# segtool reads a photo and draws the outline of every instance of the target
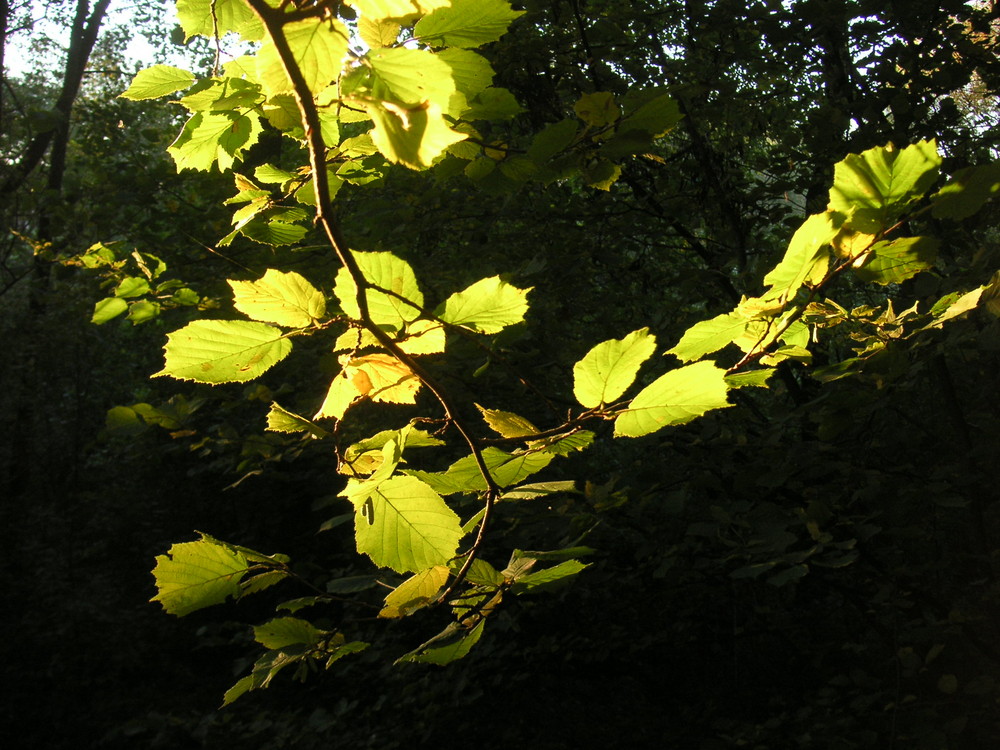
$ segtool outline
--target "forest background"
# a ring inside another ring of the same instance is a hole
[[[249,626],[267,620],[267,606],[251,599],[173,619],[152,602],[154,557],[200,532],[269,552],[284,552],[315,585],[370,575],[336,498],[344,483],[328,445],[265,430],[268,404],[277,397],[294,402],[337,364],[320,345],[304,347],[305,366],[276,368],[254,383],[212,386],[157,379],[166,334],[201,316],[232,311],[230,278],[253,279],[277,264],[331,288],[336,264],[317,242],[264,246],[241,236],[221,246],[232,225],[233,174],[178,169],[167,150],[184,120],[180,106],[119,98],[139,67],[125,52],[137,30],[150,39],[155,58],[208,76],[217,62],[214,45],[176,30],[168,7],[103,0],[22,4],[4,0],[0,100],[0,274],[2,527],[7,535],[1,559],[4,734],[29,747],[396,747],[418,742],[444,747],[678,746],[704,748],[988,748],[1000,738],[1000,529],[996,491],[998,320],[989,300],[947,324],[917,332],[900,313],[992,282],[1000,249],[996,202],[962,218],[917,215],[908,230],[942,240],[926,271],[888,285],[849,283],[836,299],[853,313],[845,333],[813,336],[811,357],[780,363],[770,388],[731,392],[732,407],[636,440],[602,440],[550,473],[575,489],[501,513],[489,552],[585,545],[587,568],[560,587],[505,604],[469,656],[446,667],[391,662],[427,638],[419,623],[357,617],[356,628],[381,627],[379,644],[299,683],[286,676],[220,710],[223,695],[260,654]],[[485,346],[461,345],[451,352],[445,381],[463,400],[515,411],[539,423],[573,405],[572,367],[595,343],[647,327],[664,343],[756,294],[804,218],[826,207],[835,162],[874,147],[937,139],[947,174],[1000,159],[1000,24],[997,3],[792,0],[787,2],[555,0],[512,4],[524,12],[500,39],[480,49],[516,103],[479,127],[480,155],[468,162],[449,157],[426,172],[389,168],[372,189],[342,189],[335,200],[352,248],[404,256],[433,300],[495,273],[532,292],[527,318]],[[549,180],[519,171],[515,146],[568,119],[593,124],[580,102],[599,91],[624,108],[639,94],[668,94],[679,117],[663,136],[585,154]],[[243,176],[280,157],[290,140],[267,128],[235,163]],[[376,431],[385,409],[409,419],[411,406],[367,406],[357,419]],[[875,342],[880,354],[841,374],[828,369]],[[122,285],[158,259],[166,268],[157,285]],[[115,264],[93,262],[95,242],[115,253]]]

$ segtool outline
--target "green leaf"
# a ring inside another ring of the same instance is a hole
[[[632,401],[628,409],[615,420],[615,436],[639,437],[653,432],[667,426],[684,424],[712,410],[730,406],[726,399],[727,389],[724,370],[715,366],[713,362],[699,362],[666,373],[642,390]]]
[[[117,286],[114,293],[116,297],[125,298],[131,298],[141,296],[150,292],[150,285],[146,279],[139,277],[126,277]]]
[[[100,325],[111,320],[125,312],[128,308],[128,304],[124,299],[117,297],[111,297],[98,301],[95,305],[94,311],[91,320],[92,323]]]
[[[574,105],[574,110],[578,117],[590,126],[600,128],[612,124],[618,120],[621,115],[621,111],[612,93],[608,92],[596,92],[583,95]]]
[[[401,47],[373,51],[365,58],[372,70],[372,97],[394,102],[405,107],[418,106],[430,100],[444,111],[448,109],[451,98],[457,91],[451,67],[431,51]]]
[[[254,639],[266,648],[278,650],[294,645],[302,644],[310,646],[318,643],[323,633],[307,621],[291,617],[284,617],[274,619],[262,625],[254,627]]]
[[[435,491],[414,476],[396,476],[382,483],[356,511],[355,519],[357,548],[359,553],[367,554],[377,566],[390,568],[398,572],[415,572],[439,565],[445,565],[454,556],[462,533],[458,517]]]
[[[570,146],[574,140],[579,129],[579,125],[575,120],[567,119],[547,126],[535,136],[528,150],[528,157],[540,165]]]
[[[153,571],[158,592],[150,601],[159,601],[167,613],[183,616],[199,609],[223,602],[228,597],[238,598],[241,592],[240,581],[249,568],[245,556],[224,546],[202,540],[172,545],[167,555],[156,556],[157,564]]]
[[[328,435],[328,431],[307,419],[296,414],[282,407],[277,402],[272,402],[267,417],[267,430],[272,431],[286,433],[307,432],[320,439]]]
[[[538,430],[529,420],[514,413],[505,411],[488,409],[476,404],[484,419],[493,430],[505,438],[527,437],[537,434]]]
[[[634,112],[623,118],[618,128],[621,133],[637,130],[647,133],[655,138],[664,135],[672,129],[682,118],[677,102],[668,95],[664,94],[656,97],[643,105]]]
[[[501,487],[511,486],[546,467],[554,456],[550,453],[531,450],[522,452],[508,453],[494,447],[487,447],[482,453],[487,469],[497,485]],[[486,490],[486,481],[473,455],[457,460],[446,472],[432,473],[411,470],[405,473],[421,478],[441,494],[466,493],[482,491]]]
[[[331,19],[310,18],[285,24],[282,30],[297,66],[311,92],[316,95],[338,78],[349,46],[349,34],[346,28],[339,20]],[[257,55],[257,75],[267,96],[293,90],[277,50],[272,41],[265,41]]]
[[[667,352],[684,362],[695,360],[721,349],[731,343],[744,334],[749,319],[737,309],[706,321],[702,321],[686,330],[678,344]]]
[[[177,0],[177,13],[179,22],[185,33],[185,41],[195,35],[212,38],[216,35],[220,38],[230,31],[237,32],[245,41],[257,41],[263,37],[263,27],[250,7],[242,0]]]
[[[170,65],[155,65],[138,73],[126,91],[119,95],[120,98],[135,100],[155,99],[187,88],[193,84],[196,79],[194,75],[188,71]]]
[[[449,568],[445,566],[435,566],[426,570],[420,571],[402,583],[385,598],[385,605],[377,616],[381,618],[397,618],[404,617],[429,604],[435,599],[449,578]]]
[[[440,8],[419,20],[414,27],[414,36],[424,43],[435,47],[451,47],[472,48],[498,40],[506,31],[511,22],[525,12],[512,10],[510,4],[504,0],[452,0],[450,6]]]
[[[656,344],[655,336],[650,335],[648,328],[642,328],[629,334],[621,340],[613,339],[596,345],[574,367],[574,393],[578,401],[586,408],[595,408],[603,404],[611,403],[623,394],[633,383],[641,365],[652,355]]]
[[[389,252],[351,252],[367,281],[385,292],[372,289],[365,291],[369,313],[375,325],[397,331],[402,330],[406,324],[415,320],[421,315],[424,299],[411,266],[405,261]],[[357,287],[346,268],[340,268],[336,277],[334,292],[345,314],[354,320],[361,319],[357,299]]]
[[[460,659],[468,654],[481,637],[485,624],[485,619],[481,619],[475,627],[470,630],[465,630],[453,623],[434,639],[420,648],[400,658],[396,662],[418,662],[427,663],[443,666]]]
[[[269,268],[259,280],[252,282],[227,280],[234,293],[234,307],[252,319],[295,328],[304,328],[321,320],[325,314],[325,298],[312,284],[296,272],[283,272]]]
[[[392,46],[398,39],[401,27],[399,22],[382,18],[372,18],[364,14],[358,21],[358,32],[364,42],[373,49],[388,47]]]
[[[768,368],[741,373],[730,374],[725,376],[725,382],[728,388],[735,389],[746,387],[767,387],[767,382],[775,372],[773,368]]]
[[[822,214],[815,214],[808,217],[795,233],[782,260],[764,277],[764,283],[771,287],[765,297],[771,298],[791,299],[803,284],[815,285],[822,281],[827,271],[830,255],[829,244],[839,232],[841,218],[828,211]]]
[[[970,167],[958,170],[949,182],[937,193],[932,198],[932,214],[935,218],[942,219],[962,220],[976,213],[986,202],[1000,193],[1000,164],[995,163],[977,167]]]
[[[235,159],[256,142],[262,130],[259,116],[253,112],[240,113],[232,112],[197,112],[188,120],[179,136],[167,150],[175,160],[178,172],[188,168],[207,172],[217,160],[221,171],[231,169]]]
[[[883,285],[902,282],[933,266],[940,244],[936,239],[929,237],[906,237],[887,242],[879,242],[872,246],[870,260],[855,271],[857,276],[864,281],[877,283]]]
[[[514,593],[519,593],[547,588],[572,576],[576,575],[589,566],[588,565],[571,559],[554,566],[525,575],[516,579],[516,583],[513,589]]]
[[[478,120],[504,120],[509,119],[524,111],[511,92],[507,88],[489,87],[480,92],[468,102],[468,108],[462,112],[462,118],[469,121]]]
[[[522,321],[528,307],[526,297],[531,288],[521,289],[512,286],[497,276],[480,280],[461,292],[451,295],[436,311],[437,316],[446,322],[486,334],[498,333],[506,327]]]
[[[834,182],[829,195],[829,208],[847,217],[849,225],[856,230],[870,234],[876,234],[889,225],[905,206],[921,197],[936,180],[941,161],[935,140],[917,142],[901,150],[892,146],[872,148],[860,154],[851,154],[835,166]]]
[[[376,126],[371,134],[376,146],[387,160],[418,170],[427,169],[451,145],[467,138],[466,134],[457,132],[449,127],[443,116],[441,107],[430,102],[413,107],[403,107],[390,102],[364,102],[364,108]]]
[[[495,73],[488,60],[474,51],[457,48],[443,49],[435,55],[437,59],[445,63],[450,69],[455,88],[469,100],[491,86]]]
[[[241,321],[199,320],[191,323],[183,328],[168,335],[168,341],[165,347],[165,367],[153,377],[164,376],[206,383],[242,382],[251,380],[259,376],[290,353],[292,345],[279,329],[262,323]]]
[[[158,302],[145,300],[141,300],[130,304],[127,318],[135,325],[145,323],[158,317],[161,311],[161,307]]]
[[[177,102],[191,111],[226,110],[253,107],[262,99],[259,85],[250,82],[239,78],[226,77],[221,79],[203,79],[185,96]]]

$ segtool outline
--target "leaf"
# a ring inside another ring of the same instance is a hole
[[[203,79],[185,96],[177,102],[190,111],[229,110],[240,108],[254,107],[262,99],[259,85],[237,78],[228,77],[220,79]]]
[[[297,272],[284,272],[269,268],[259,280],[251,282],[246,281],[228,280],[234,294],[234,307],[252,319],[295,328],[305,328],[321,320],[326,310],[325,299],[321,292]]]
[[[520,289],[508,284],[497,275],[479,281],[462,291],[451,295],[435,312],[442,321],[487,334],[498,333],[506,327],[522,321],[528,308],[526,297],[532,288]]]
[[[238,598],[240,594],[240,580],[249,568],[246,558],[240,553],[204,540],[171,545],[167,555],[156,556],[157,564],[153,571],[158,592],[150,601],[159,601],[167,613],[183,616],[202,608],[223,602],[228,597]]]
[[[852,228],[865,233],[876,234],[889,225],[905,206],[921,197],[936,180],[941,161],[935,140],[917,142],[901,150],[892,146],[872,148],[860,154],[851,154],[835,166],[834,183],[829,194],[829,209],[844,215]]]
[[[633,383],[641,365],[652,355],[656,344],[655,336],[649,334],[648,327],[631,332],[621,340],[613,339],[596,345],[573,367],[574,381],[574,393],[578,401],[586,408],[595,408],[603,404],[611,403],[623,394]]]
[[[571,559],[549,568],[534,572],[515,579],[516,583],[513,589],[514,593],[519,593],[547,588],[572,576],[576,575],[589,566],[588,565]]]
[[[725,371],[711,362],[699,362],[666,373],[641,391],[632,401],[628,409],[615,420],[615,436],[639,437],[653,432],[667,426],[684,424],[712,410],[730,406],[726,399]]]
[[[484,462],[492,478],[499,487],[506,487],[515,484],[546,467],[552,461],[553,455],[542,451],[528,451],[508,453],[492,446],[482,451]],[[438,492],[444,494],[479,492],[486,490],[486,481],[473,455],[457,460],[446,472],[432,473],[411,470],[406,473],[424,480]]]
[[[939,329],[946,322],[962,315],[978,307],[982,296],[987,287],[982,286],[959,297],[948,305],[939,313],[935,311],[941,303],[939,302],[932,311],[935,315],[934,320],[921,330]]]
[[[326,430],[307,419],[296,414],[282,407],[277,402],[272,402],[267,417],[267,430],[285,433],[307,432],[315,437],[322,438],[329,434]]]
[[[311,646],[318,643],[323,633],[306,620],[290,617],[283,617],[274,619],[262,625],[254,626],[254,639],[266,648],[276,650],[285,648],[292,645],[302,644]]]
[[[396,663],[405,662],[418,662],[427,663],[443,666],[462,658],[468,654],[481,637],[485,624],[485,619],[481,619],[471,630],[466,631],[453,623],[434,639],[418,649],[399,658]]]
[[[256,41],[262,38],[264,33],[262,25],[250,7],[242,0],[177,0],[177,10],[178,20],[185,33],[185,42],[196,34],[212,39],[216,34],[220,38],[230,31],[237,32],[245,41]]]
[[[381,618],[397,618],[404,617],[425,606],[434,600],[447,581],[450,575],[449,568],[445,566],[435,566],[426,570],[420,571],[402,583],[385,598],[385,605],[378,615]]]
[[[282,30],[297,66],[311,92],[316,95],[339,77],[344,58],[348,51],[349,37],[347,29],[339,20],[333,19],[311,18],[284,24]],[[267,96],[289,91],[293,89],[274,43],[269,40],[263,44],[257,55],[257,75]]]
[[[663,136],[673,128],[682,118],[677,102],[670,95],[663,94],[649,101],[621,120],[617,130],[621,133],[638,130],[649,134],[655,138]]]
[[[365,279],[377,289],[367,289],[366,294],[369,314],[373,322],[380,327],[398,331],[404,328],[406,324],[417,319],[421,315],[424,299],[412,269],[407,262],[388,252],[361,252],[351,251]],[[357,287],[347,268],[341,268],[337,274],[334,292],[345,314],[354,320],[361,319],[357,299]]]
[[[511,92],[507,88],[489,87],[480,92],[468,102],[468,108],[462,112],[462,118],[469,121],[480,120],[504,120],[509,119],[524,111]]]
[[[803,284],[816,285],[824,278],[827,271],[830,252],[828,246],[840,230],[840,218],[828,211],[822,214],[815,214],[808,217],[795,233],[782,260],[764,277],[764,284],[771,286],[765,297],[771,298],[791,299]]]
[[[976,167],[969,167],[958,170],[949,182],[932,197],[932,215],[939,219],[963,220],[976,213],[986,202],[1000,193],[1000,164],[994,163]]]
[[[385,481],[371,494],[371,512],[366,514],[364,505],[357,509],[355,520],[358,553],[367,554],[377,566],[390,568],[398,572],[415,572],[447,563],[455,554],[462,533],[458,517],[429,486],[412,476],[396,476]]]
[[[747,372],[730,374],[725,376],[725,382],[728,388],[733,389],[748,387],[767,387],[767,382],[776,371],[771,368],[766,368]]]
[[[429,101],[444,110],[448,109],[450,101],[456,90],[451,67],[431,51],[401,47],[373,51],[365,58],[373,73],[371,91],[374,98],[393,102],[405,106],[417,106]]]
[[[183,328],[168,335],[168,341],[165,347],[165,367],[152,377],[164,376],[207,383],[243,382],[256,378],[290,353],[292,345],[279,329],[258,322],[212,320],[199,320],[191,323]]]
[[[450,69],[455,88],[469,100],[491,86],[495,73],[488,60],[479,54],[470,50],[455,48],[441,50],[435,55],[437,59],[445,63]]]
[[[365,110],[376,126],[371,134],[373,141],[385,158],[392,162],[401,164],[415,170],[427,169],[451,145],[467,138],[466,134],[453,131],[443,118],[441,107],[429,101],[413,107],[403,107],[387,101],[364,103]]]
[[[415,403],[415,396],[421,385],[420,380],[401,362],[391,355],[378,353],[349,359],[341,372],[334,380],[320,409],[314,418],[332,417],[336,419],[342,419],[346,411],[355,400],[366,397],[378,402],[403,403]]]
[[[440,8],[419,20],[414,27],[414,36],[422,42],[431,46],[471,48],[498,40],[506,31],[511,22],[525,12],[512,10],[510,4],[504,0],[452,0],[450,6]]]
[[[505,438],[513,438],[531,436],[538,433],[538,429],[528,420],[511,412],[487,409],[476,404],[484,419],[493,430]]]
[[[705,321],[702,321],[686,330],[678,344],[667,352],[684,362],[695,360],[723,348],[744,334],[749,320],[738,309]]]
[[[444,327],[436,322],[421,319],[414,321],[407,326],[405,337],[398,341],[400,348],[405,352],[412,355],[420,355],[445,352],[446,338]]]
[[[370,47],[374,49],[392,46],[398,39],[401,27],[399,22],[382,18],[372,18],[364,14],[358,21],[358,32],[364,42]]]
[[[91,322],[98,325],[105,323],[124,313],[128,308],[128,303],[123,299],[119,297],[110,297],[98,301],[95,305],[92,317]]]
[[[872,248],[868,262],[856,270],[856,275],[864,281],[877,283],[883,285],[902,282],[933,266],[940,244],[936,239],[929,237],[906,237],[887,242],[876,243]]]
[[[617,121],[621,115],[621,111],[615,100],[614,95],[609,92],[596,92],[583,95],[574,105],[574,110],[578,117],[590,126],[598,128],[607,126]]]
[[[190,87],[196,80],[195,76],[188,71],[170,65],[155,65],[137,73],[129,87],[118,97],[133,100],[142,100],[158,98]]]
[[[253,112],[238,113],[234,112],[197,112],[187,122],[178,137],[167,150],[175,160],[178,172],[188,168],[204,171],[210,170],[216,161],[221,171],[230,170],[236,158],[257,141],[262,129],[258,115]]]

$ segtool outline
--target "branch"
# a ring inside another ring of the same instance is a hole
[[[360,321],[380,344],[411,371],[435,397],[441,405],[449,422],[453,424],[470,449],[486,485],[486,504],[477,536],[453,582],[439,600],[443,600],[465,577],[481,546],[493,507],[501,491],[489,471],[480,446],[447,393],[415,358],[403,351],[389,335],[373,322],[367,304],[367,290],[373,288],[350,251],[330,208],[332,203],[326,164],[327,147],[323,139],[318,111],[311,92],[283,33],[283,27],[295,14],[286,14],[269,6],[265,0],[246,0],[261,20],[278,53],[292,86],[304,127],[316,197],[316,223],[321,226],[340,262],[347,270],[355,284]]]

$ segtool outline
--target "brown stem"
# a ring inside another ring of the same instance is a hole
[[[316,197],[316,223],[321,226],[331,246],[355,283],[360,322],[384,348],[411,371],[435,397],[441,405],[447,418],[455,427],[469,447],[486,485],[486,505],[476,539],[467,554],[466,560],[442,598],[463,581],[481,546],[492,509],[501,491],[489,471],[480,446],[448,394],[416,359],[402,350],[396,342],[372,320],[367,301],[367,291],[374,286],[367,280],[354,257],[349,250],[340,228],[331,212],[331,197],[326,166],[326,145],[322,137],[319,115],[311,92],[283,33],[283,27],[295,14],[287,14],[272,8],[263,0],[246,0],[250,6],[262,21],[283,65],[286,74],[291,82],[304,127]]]

